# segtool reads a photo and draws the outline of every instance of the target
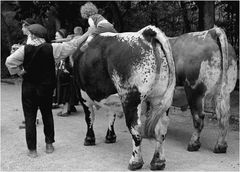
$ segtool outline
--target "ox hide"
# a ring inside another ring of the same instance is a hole
[[[176,81],[175,76],[175,68],[173,60],[171,48],[168,40],[164,33],[154,26],[148,26],[137,32],[117,33],[103,33],[94,38],[84,53],[79,50],[75,53],[74,64],[75,73],[77,73],[78,83],[81,90],[82,102],[86,117],[85,117],[88,128],[85,140],[84,145],[95,145],[95,137],[93,129],[94,116],[94,106],[97,108],[102,107],[106,108],[110,113],[111,108],[107,107],[105,99],[111,95],[117,93],[120,99],[123,109],[127,126],[132,136],[133,148],[133,152],[129,164],[129,169],[133,170],[141,168],[143,164],[141,152],[141,141],[143,137],[150,137],[156,139],[156,148],[151,165],[151,169],[163,169],[165,166],[165,158],[163,145],[169,122],[166,112],[171,104]],[[113,127],[116,115],[112,115],[114,117],[110,120],[106,138],[107,143],[116,141],[116,136],[114,132]],[[148,108],[144,108],[147,103]]]
[[[230,94],[233,90],[236,84],[237,76],[237,64],[235,52],[233,48],[228,42],[225,32],[220,27],[214,27],[212,29],[200,32],[194,32],[185,34],[178,37],[170,38],[169,39],[172,49],[176,72],[176,86],[184,86],[187,100],[192,114],[194,126],[194,131],[188,146],[188,151],[196,151],[200,148],[201,144],[199,140],[201,131],[202,131],[204,124],[204,112],[209,112],[216,113],[216,116],[219,122],[219,137],[214,149],[214,153],[225,153],[227,148],[227,143],[225,138],[228,130],[230,111]]]

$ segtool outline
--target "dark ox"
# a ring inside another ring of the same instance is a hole
[[[81,94],[82,98],[81,102],[84,109],[87,126],[87,133],[84,141],[84,145],[95,145],[95,137],[93,128],[94,116],[94,107],[104,106],[110,114],[111,109],[105,106],[104,99],[113,94],[118,94],[121,101],[126,120],[126,124],[132,136],[133,149],[131,158],[129,162],[129,169],[134,170],[143,167],[143,161],[141,153],[141,142],[143,137],[148,137],[155,138],[156,142],[156,146],[153,158],[151,162],[151,169],[156,170],[165,168],[165,158],[163,145],[169,122],[169,118],[166,114],[166,110],[171,106],[174,89],[176,81],[175,74],[175,69],[170,44],[164,33],[154,26],[147,26],[138,32],[120,33],[105,33],[101,34],[92,40],[84,53],[78,51],[74,54],[75,58],[74,67],[78,76],[78,83],[81,90]],[[105,139],[107,143],[113,143],[117,140],[114,130],[114,122],[117,114],[113,112],[109,117],[109,125]],[[147,104],[147,108],[144,107],[143,104]]]
[[[214,28],[206,31],[189,33],[173,38],[169,38],[170,43],[172,48],[176,72],[176,86],[184,86],[186,95],[193,119],[193,122],[195,130],[188,145],[188,151],[196,151],[200,148],[201,144],[199,140],[201,131],[202,131],[204,124],[204,110],[211,108],[216,112],[219,125],[219,134],[217,142],[214,148],[214,153],[225,153],[227,148],[226,136],[229,124],[230,108],[230,94],[233,90],[235,86],[237,78],[237,69],[236,56],[234,50],[230,44],[228,44],[226,36],[223,30],[215,26]]]

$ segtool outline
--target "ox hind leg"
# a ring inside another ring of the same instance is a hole
[[[185,90],[188,101],[190,108],[193,120],[194,128],[195,130],[192,135],[191,138],[190,142],[189,142],[187,150],[190,151],[198,151],[201,146],[200,139],[200,135],[202,130],[204,126],[204,119],[205,115],[201,112],[203,112],[203,99],[206,88],[202,83],[197,85],[195,88],[193,88],[186,83],[184,87],[185,87]]]
[[[161,116],[155,128],[155,133],[156,143],[154,155],[150,164],[151,166],[151,170],[162,170],[165,168],[165,164],[166,160],[165,161],[164,144],[167,132],[167,129],[169,124],[169,120],[168,113],[164,112]]]
[[[141,147],[142,137],[140,133],[141,127],[141,122],[140,118],[141,112],[141,100],[140,93],[137,88],[132,88],[127,94],[123,96],[120,96],[122,102],[124,114],[125,114],[126,124],[132,136],[132,143],[133,149],[131,159],[130,159],[128,168],[131,170],[136,170],[142,168],[142,167],[144,163],[142,158]]]
[[[219,129],[219,134],[217,142],[214,148],[214,153],[226,153],[227,147],[226,137],[229,125],[230,107],[230,94],[228,93],[227,92],[224,96],[220,94],[216,96],[216,100],[215,98],[216,104],[216,113],[218,121]]]
[[[115,143],[116,141],[116,135],[114,129],[114,125],[116,117],[116,114],[115,113],[111,115],[109,115],[109,124],[107,132],[105,139],[105,143]]]
[[[158,97],[156,98],[151,98],[151,100],[148,100],[149,104],[149,106],[148,110],[146,114],[148,114],[149,118],[152,116],[152,122],[149,123],[147,128],[151,128],[151,126],[154,126],[153,133],[146,133],[146,129],[145,131],[146,137],[151,137],[155,138],[156,142],[154,154],[152,159],[150,163],[151,169],[152,170],[163,170],[165,167],[166,160],[165,158],[164,145],[168,127],[170,121],[168,116],[169,112],[169,106],[168,109],[166,111],[162,108],[164,108],[159,100],[161,100],[162,99]],[[150,123],[154,124],[155,122],[156,120],[156,125],[152,125]],[[146,123],[145,126],[146,128]]]

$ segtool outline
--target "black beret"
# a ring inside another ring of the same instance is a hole
[[[64,38],[65,38],[67,37],[67,33],[66,29],[60,29],[56,32],[60,32],[58,33]]]
[[[46,38],[47,34],[47,29],[43,26],[39,24],[33,24],[27,27],[30,32],[31,33],[36,36],[40,38]]]
[[[36,23],[36,21],[34,19],[30,18],[26,18],[26,19],[22,21],[22,23],[27,25],[28,26]]]

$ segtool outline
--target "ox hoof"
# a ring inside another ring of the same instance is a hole
[[[218,144],[214,147],[214,151],[212,152],[217,153],[226,153],[228,145],[227,147],[227,143],[223,143],[225,144]]]
[[[153,170],[163,170],[165,168],[165,164],[166,160],[155,159],[155,162],[153,159],[150,164],[151,165],[150,169]]]
[[[84,146],[90,146],[95,145],[95,138],[93,137],[86,137],[84,141]]]
[[[198,151],[200,149],[201,145],[202,144],[198,141],[193,142],[195,143],[190,143],[188,146],[187,150],[191,152],[194,151]]]
[[[105,143],[115,143],[116,141],[116,135],[112,136],[106,136],[105,141]]]
[[[144,163],[143,161],[139,162],[134,162],[131,164],[129,164],[128,169],[132,171],[136,170],[141,169]]]

